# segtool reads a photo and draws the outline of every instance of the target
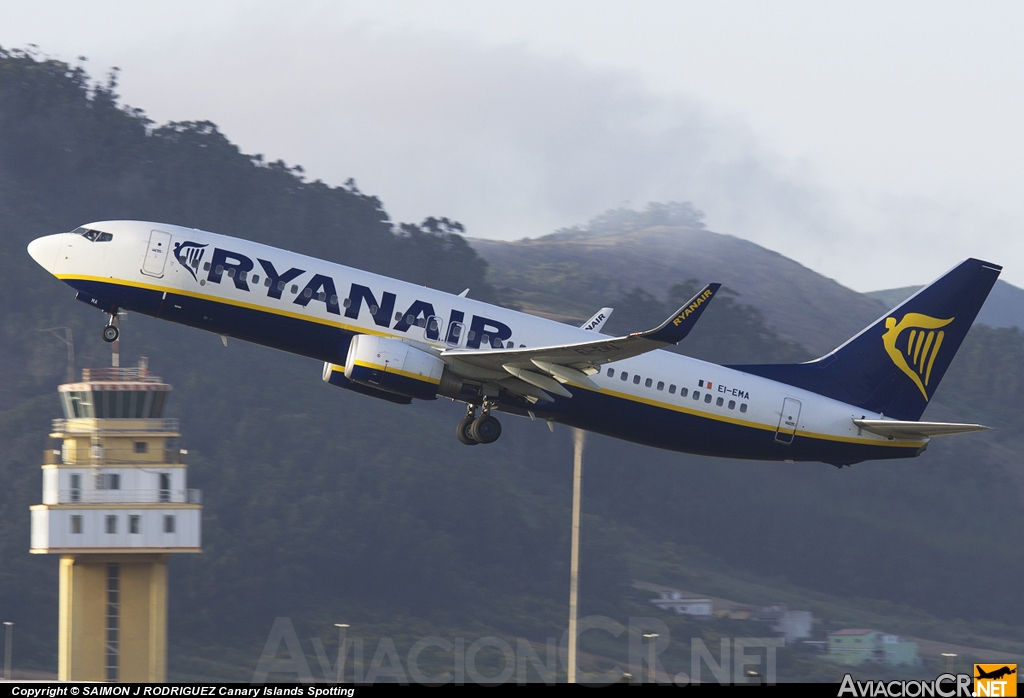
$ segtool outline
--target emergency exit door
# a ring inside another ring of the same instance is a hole
[[[785,398],[782,409],[779,423],[775,437],[776,442],[786,444],[791,444],[796,434],[801,407],[801,401],[791,398]]]

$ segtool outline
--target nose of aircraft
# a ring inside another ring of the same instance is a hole
[[[38,238],[34,240],[28,245],[27,250],[31,257],[41,266],[52,274],[55,270],[59,252],[62,245],[63,238],[63,234],[56,234]]]

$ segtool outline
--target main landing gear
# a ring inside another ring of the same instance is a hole
[[[458,423],[456,433],[460,442],[466,445],[489,444],[497,440],[501,434],[501,426],[499,421],[489,414],[493,405],[485,401],[480,417],[476,416],[476,408],[473,404],[468,407],[466,417]]]
[[[116,322],[117,312],[117,311],[111,314],[107,325],[102,329],[102,338],[106,343],[111,343],[117,340],[119,336],[119,329]]]

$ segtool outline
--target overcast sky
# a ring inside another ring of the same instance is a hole
[[[860,291],[926,282],[969,255],[1005,265],[1004,279],[1024,287],[1024,3],[862,2],[512,2],[189,2],[31,2],[0,0],[0,47],[36,45],[46,54],[73,62],[81,55],[95,77],[118,65],[122,99],[157,120],[212,120],[244,151],[304,166],[309,176],[337,185],[353,176],[363,191],[380,197],[395,221],[417,221],[430,214],[462,220],[470,236],[514,239],[539,236],[618,206],[642,207],[649,201],[689,200],[706,213],[709,229],[753,240]]]

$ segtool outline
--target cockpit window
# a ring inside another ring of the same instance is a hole
[[[80,227],[73,231],[73,234],[80,235],[93,242],[105,242],[110,241],[114,238],[112,234]]]

